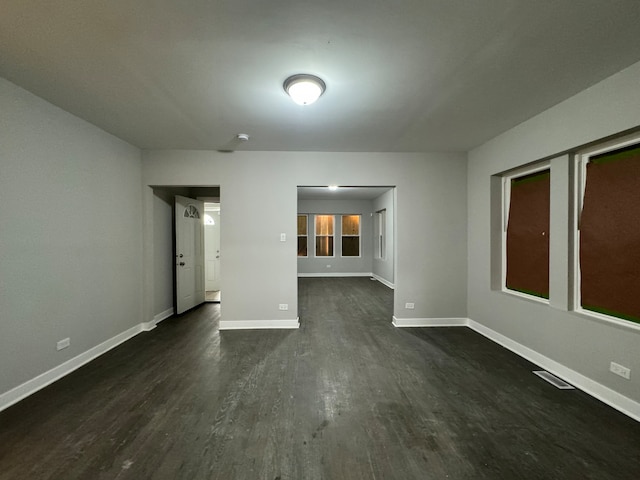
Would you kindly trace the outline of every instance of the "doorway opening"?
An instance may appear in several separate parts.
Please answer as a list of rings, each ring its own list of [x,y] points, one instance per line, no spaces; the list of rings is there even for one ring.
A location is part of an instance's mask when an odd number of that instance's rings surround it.
[[[204,203],[215,203],[220,205],[220,186],[195,186],[153,185],[152,207],[153,211],[153,295],[152,303],[153,315],[156,322],[191,309],[205,302],[205,264],[207,258],[203,256],[205,244],[204,238],[206,214]],[[177,247],[178,240],[188,242],[186,247]],[[183,204],[178,207],[176,200],[181,197]],[[216,279],[221,283],[220,268]]]
[[[396,192],[394,186],[341,186],[337,187],[317,186],[298,186],[297,232],[298,238],[298,277],[368,277],[379,282],[392,289],[395,287],[395,231],[394,220],[395,216]]]

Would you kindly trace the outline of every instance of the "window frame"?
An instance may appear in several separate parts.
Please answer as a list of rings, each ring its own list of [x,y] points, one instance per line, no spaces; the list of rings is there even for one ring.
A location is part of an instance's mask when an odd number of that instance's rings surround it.
[[[376,249],[374,258],[380,260],[386,260],[386,208],[380,210],[375,212],[376,215],[375,220]]]
[[[309,256],[309,216],[308,214],[304,214],[298,213],[297,218],[304,216],[305,218],[306,230],[306,234],[304,235],[297,234],[297,240],[301,237],[306,237],[307,241],[307,254],[305,255],[297,255],[297,258],[308,258]]]
[[[313,230],[314,234],[313,237],[314,241],[313,250],[313,254],[314,258],[326,259],[327,258],[336,258],[336,244],[335,240],[336,234],[336,214],[319,214],[313,214]],[[333,221],[333,231],[332,235],[317,235],[317,225],[316,218],[319,216],[328,216],[332,217]],[[317,255],[317,237],[333,237],[333,255],[329,256],[322,256]]]
[[[340,258],[362,258],[362,214],[340,214],[340,241],[341,239],[340,248]],[[357,237],[358,239],[358,256],[350,255],[346,256],[343,254],[343,250],[342,239],[346,237],[350,238]],[[345,235],[343,231],[343,218],[351,216],[358,217],[358,235]],[[334,244],[334,254],[335,252],[335,242]],[[335,224],[334,226],[334,235],[335,233]]]
[[[582,308],[581,288],[580,253],[580,217],[583,209],[587,175],[587,165],[591,158],[605,153],[634,145],[640,145],[640,133],[631,135],[598,144],[588,148],[578,151],[574,157],[573,167],[574,171],[573,194],[572,225],[571,258],[573,266],[571,273],[572,287],[571,297],[572,305],[571,311],[584,316],[633,329],[640,330],[640,323]]]
[[[526,299],[547,305],[550,305],[550,299],[537,296],[514,290],[508,289],[506,285],[507,261],[507,232],[511,195],[511,181],[518,178],[540,172],[546,170],[551,170],[551,164],[550,160],[545,160],[531,165],[527,165],[505,173],[501,175],[502,186],[501,219],[501,278],[500,291],[507,294]]]

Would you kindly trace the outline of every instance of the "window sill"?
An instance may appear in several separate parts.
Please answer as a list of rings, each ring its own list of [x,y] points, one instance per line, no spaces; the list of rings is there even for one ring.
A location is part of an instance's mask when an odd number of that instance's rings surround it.
[[[581,308],[577,308],[569,313],[571,313],[580,317],[605,323],[609,325],[613,325],[627,329],[638,331],[640,331],[640,323],[636,323],[630,320],[626,320],[592,311]]]
[[[523,299],[539,304],[541,304],[549,306],[550,303],[548,299],[543,298],[532,295],[527,294],[504,288],[499,291],[502,293],[513,297],[517,297]]]

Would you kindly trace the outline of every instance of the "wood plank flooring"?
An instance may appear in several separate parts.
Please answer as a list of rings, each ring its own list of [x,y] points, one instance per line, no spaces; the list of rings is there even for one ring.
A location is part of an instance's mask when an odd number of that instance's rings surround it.
[[[263,479],[267,480],[334,479],[640,479],[640,424],[577,390],[558,390],[531,373],[536,367],[466,328],[395,329],[391,324],[392,290],[367,278],[304,278],[299,281],[300,330],[218,332],[219,304],[206,304],[184,315],[163,321],[155,330],[140,335],[0,414],[0,479]]]

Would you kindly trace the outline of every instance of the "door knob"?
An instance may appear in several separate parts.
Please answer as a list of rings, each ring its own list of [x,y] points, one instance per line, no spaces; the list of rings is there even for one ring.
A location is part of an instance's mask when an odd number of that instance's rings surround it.
[[[181,259],[184,255],[183,254],[179,254],[179,256]]]
[[[179,264],[180,266],[184,266],[185,264],[185,262],[180,262]]]

